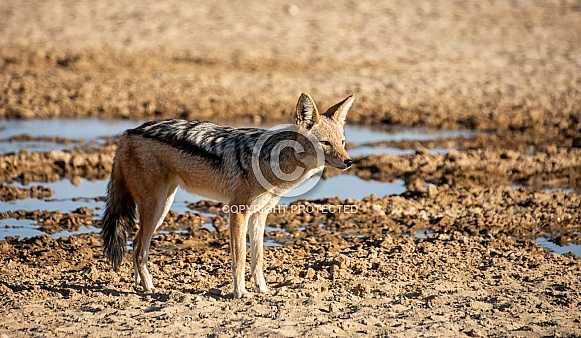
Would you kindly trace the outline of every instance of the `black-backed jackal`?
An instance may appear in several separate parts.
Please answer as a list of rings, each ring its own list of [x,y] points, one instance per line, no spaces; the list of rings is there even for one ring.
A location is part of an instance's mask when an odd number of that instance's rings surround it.
[[[161,225],[173,201],[176,190],[180,186],[190,192],[219,201],[238,208],[230,208],[229,216],[234,298],[249,296],[245,286],[244,271],[246,255],[246,228],[248,223],[251,255],[251,270],[256,292],[268,293],[263,273],[263,238],[266,219],[269,209],[276,205],[282,195],[323,170],[325,164],[341,169],[348,169],[353,162],[345,151],[344,123],[346,115],[354,100],[353,94],[320,115],[312,98],[303,92],[295,109],[293,125],[275,131],[256,128],[242,128],[222,127],[209,122],[174,119],[148,122],[134,129],[125,131],[120,138],[108,187],[108,193],[102,231],[105,254],[116,270],[121,265],[127,242],[127,233],[135,227],[136,207],[139,211],[139,228],[133,242],[133,259],[136,286],[141,285],[147,292],[155,287],[147,267],[150,243],[155,230]]]

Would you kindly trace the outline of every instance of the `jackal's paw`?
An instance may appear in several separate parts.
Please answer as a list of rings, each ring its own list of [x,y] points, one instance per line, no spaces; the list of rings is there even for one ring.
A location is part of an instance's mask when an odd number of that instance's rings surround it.
[[[144,293],[154,293],[157,291],[155,287],[152,283],[146,284],[148,283],[143,283],[143,281],[142,280],[141,286]]]
[[[152,294],[156,293],[158,290],[154,287],[149,287],[147,288],[143,287],[142,290],[143,293],[147,293]]]
[[[269,294],[269,289],[264,285],[259,285],[255,286],[255,291],[256,293],[265,294]]]
[[[233,298],[236,299],[247,298],[251,298],[252,296],[248,291],[244,290],[239,291],[235,290],[233,294]]]

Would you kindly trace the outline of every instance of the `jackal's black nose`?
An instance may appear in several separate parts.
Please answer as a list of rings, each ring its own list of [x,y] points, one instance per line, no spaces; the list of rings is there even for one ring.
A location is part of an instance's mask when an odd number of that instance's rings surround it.
[[[344,161],[344,162],[347,167],[348,168],[352,166],[354,162],[352,159],[348,159]]]

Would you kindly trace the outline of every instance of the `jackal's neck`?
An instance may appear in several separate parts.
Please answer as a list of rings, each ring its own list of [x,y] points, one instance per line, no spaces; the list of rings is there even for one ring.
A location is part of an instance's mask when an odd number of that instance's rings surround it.
[[[296,131],[296,126],[291,126],[286,129],[282,129],[275,131],[267,131],[264,143],[256,143],[260,151],[261,173],[265,176],[268,182],[274,186],[283,190],[291,189],[310,177],[316,172],[319,167],[321,170],[324,165],[324,156],[322,151],[317,152],[318,141],[304,130],[300,131]]]

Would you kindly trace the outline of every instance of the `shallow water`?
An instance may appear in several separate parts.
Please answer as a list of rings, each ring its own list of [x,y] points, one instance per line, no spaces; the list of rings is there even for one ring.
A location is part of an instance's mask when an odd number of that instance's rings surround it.
[[[103,201],[95,199],[104,197],[106,193],[107,180],[90,181],[82,179],[80,184],[75,186],[70,181],[66,180],[50,183],[32,183],[28,185],[14,184],[19,187],[28,187],[34,185],[40,185],[52,188],[55,192],[49,199],[39,199],[29,198],[0,203],[0,212],[20,210],[45,210],[54,211],[59,210],[64,213],[73,211],[83,205],[101,213],[105,204]],[[295,197],[282,199],[280,204],[287,204],[302,199],[315,199],[329,197],[338,197],[342,199],[351,198],[361,199],[373,193],[380,197],[392,194],[399,194],[405,192],[405,186],[402,181],[390,183],[371,181],[365,181],[355,176],[337,176],[327,179],[321,179],[313,189],[305,194]],[[14,236],[29,237],[44,233],[35,229],[34,221],[6,219],[0,221],[0,240],[8,236]],[[188,204],[200,201],[204,198],[187,192],[180,188],[176,194],[171,209],[181,213],[189,212]],[[65,234],[57,233],[51,236],[57,238]],[[14,225],[20,226],[6,229],[5,225]],[[78,232],[91,232],[82,230]],[[11,223],[7,221],[18,221]]]
[[[103,203],[94,199],[106,195],[107,180],[89,181],[85,179],[81,179],[81,183],[76,186],[68,180],[63,180],[48,183],[44,182],[33,182],[27,185],[22,185],[18,183],[11,185],[25,188],[33,186],[42,186],[54,189],[54,193],[51,197],[44,199],[29,198],[10,201],[0,203],[0,212],[12,210],[48,210],[52,211],[59,210],[63,212],[69,212],[74,210],[81,206],[85,206],[94,209],[99,209],[104,205]]]
[[[445,138],[473,137],[477,135],[477,132],[468,130],[440,130],[420,128],[409,128],[390,133],[378,129],[361,126],[355,126],[345,125],[345,133],[347,142],[361,144],[385,141],[391,141],[395,142],[402,141],[418,141],[435,140]]]
[[[563,246],[560,246],[556,244],[549,239],[544,237],[540,237],[536,239],[535,238],[534,242],[547,249],[552,253],[562,254],[571,253],[577,256],[581,256],[581,245],[577,244],[571,244]],[[425,239],[435,234],[434,230],[428,229],[424,229],[416,232],[411,237]]]
[[[377,147],[359,146],[361,147],[354,148],[347,151],[349,155],[354,158],[362,156],[366,156],[378,154],[403,155],[414,154],[416,150],[410,149],[403,149],[392,147]],[[431,148],[428,153],[435,154],[446,154],[455,148]]]
[[[301,195],[294,197],[283,197],[279,204],[288,204],[295,201],[305,199],[310,200],[337,197],[341,199],[345,199],[352,198],[360,200],[372,194],[376,194],[377,197],[382,197],[394,194],[398,195],[406,191],[405,183],[401,180],[397,180],[393,183],[389,182],[366,181],[356,176],[346,175],[341,175],[326,179],[322,179],[309,191]]]
[[[548,239],[543,237],[540,237],[535,240],[536,243],[548,249],[552,252],[559,254],[565,254],[570,252],[577,256],[581,256],[581,244],[572,244],[564,246],[560,246],[556,244]]]
[[[13,219],[10,218],[6,219],[0,219],[0,240],[6,239],[6,237],[13,236],[17,236],[24,238],[46,234],[46,232],[39,230],[35,221],[26,219]],[[75,231],[71,231],[65,230],[48,235],[55,239],[69,236],[75,234],[98,232],[101,230],[92,226],[83,226]]]
[[[84,118],[80,119],[54,119],[46,120],[42,119],[20,120],[0,120],[0,141],[12,137],[25,134],[35,137],[58,137],[75,140],[80,138],[85,142],[98,141],[103,137],[116,135],[128,129],[137,127],[142,122],[130,120],[107,120],[92,118]],[[366,127],[346,125],[345,130],[347,141],[353,143],[363,145],[367,143],[383,141],[424,140],[433,140],[443,138],[474,137],[476,132],[463,130],[457,131],[410,128],[392,133]],[[19,152],[22,148],[31,151],[43,151],[59,149],[72,149],[79,143],[63,144],[51,142],[24,141],[20,142],[0,142],[0,153]]]
[[[69,139],[78,139],[91,140],[100,137],[115,135],[127,129],[137,126],[139,122],[128,120],[108,120],[93,118],[85,118],[81,119],[55,119],[7,120],[0,121],[0,138],[6,138],[23,134],[27,134],[33,136],[52,136],[61,137]]]
[[[103,137],[116,135],[127,129],[133,128],[137,126],[139,122],[128,120],[109,120],[85,118],[81,119],[54,119],[46,120],[42,119],[20,120],[0,120],[0,139],[4,140],[11,137],[26,134],[35,137],[58,137],[75,140],[81,139],[85,142],[98,141]],[[71,149],[79,145],[75,142],[68,144],[62,144],[51,142],[27,141],[21,142],[0,142],[0,153],[18,152],[22,149],[26,149],[30,151],[45,151],[58,149],[62,150],[67,149]]]

